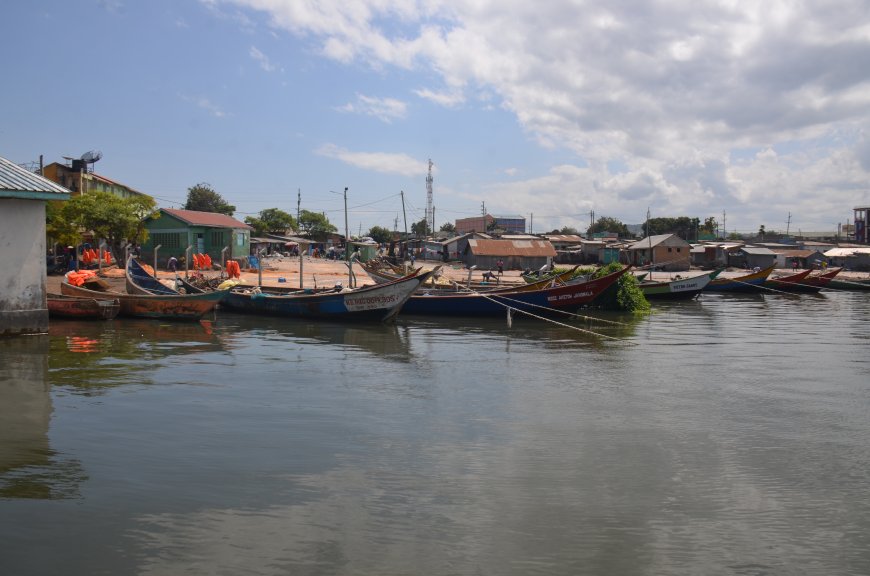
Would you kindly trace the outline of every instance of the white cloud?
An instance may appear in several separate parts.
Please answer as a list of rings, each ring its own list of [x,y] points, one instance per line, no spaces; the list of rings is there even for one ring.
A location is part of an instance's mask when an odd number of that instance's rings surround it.
[[[417,160],[405,154],[397,153],[369,152],[353,152],[332,144],[326,144],[315,150],[317,154],[339,160],[347,164],[371,171],[390,174],[396,174],[408,177],[413,177],[425,174],[428,169],[428,162]]]
[[[178,96],[184,101],[193,104],[199,108],[205,110],[215,117],[222,118],[228,115],[219,107],[208,99],[203,97],[195,97],[184,95],[183,94]]]
[[[460,3],[407,0],[361,0],[310,2],[283,0],[225,0],[266,13],[272,25],[315,43],[325,57],[342,62],[408,71],[425,71],[429,85],[418,88],[415,95],[447,108],[467,103],[469,94],[486,91],[512,113],[529,136],[544,147],[568,149],[595,171],[600,193],[656,201],[675,215],[704,204],[709,211],[718,201],[753,218],[753,204],[767,203],[773,193],[784,203],[803,203],[828,189],[829,197],[855,197],[855,183],[869,178],[867,163],[845,161],[864,140],[854,136],[833,141],[834,135],[870,125],[870,94],[864,62],[870,61],[870,29],[864,0],[843,0],[834,11],[828,5],[777,0],[760,3],[748,0],[608,3],[560,1],[533,3],[510,0],[481,0]],[[746,165],[731,161],[734,149],[784,147],[779,163],[758,158]],[[614,160],[625,160],[629,172],[613,177],[601,167]],[[817,205],[809,211],[818,226],[833,218],[833,211]],[[820,167],[849,171],[827,186]]]
[[[249,50],[249,54],[252,59],[259,63],[260,67],[267,72],[273,72],[278,69],[270,60],[267,56],[254,46],[251,46]]]
[[[407,111],[407,103],[393,98],[381,98],[366,96],[358,93],[356,103],[349,103],[337,109],[343,112],[361,114],[375,117],[384,122],[390,123],[395,119],[402,119],[406,117]]]

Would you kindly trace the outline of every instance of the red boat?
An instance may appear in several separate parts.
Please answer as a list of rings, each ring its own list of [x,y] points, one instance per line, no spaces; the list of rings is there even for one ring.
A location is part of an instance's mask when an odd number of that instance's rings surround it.
[[[77,319],[111,319],[118,315],[120,308],[120,300],[113,298],[97,298],[79,297],[48,293],[47,298],[47,305],[50,317]]]
[[[820,274],[812,274],[804,280],[804,284],[812,286],[816,286],[820,289],[827,287],[830,282],[842,271],[842,268],[836,268]]]
[[[817,292],[821,288],[805,283],[805,279],[811,274],[812,269],[806,269],[794,274],[775,277],[770,277],[764,282],[763,286],[770,289],[787,292]]]

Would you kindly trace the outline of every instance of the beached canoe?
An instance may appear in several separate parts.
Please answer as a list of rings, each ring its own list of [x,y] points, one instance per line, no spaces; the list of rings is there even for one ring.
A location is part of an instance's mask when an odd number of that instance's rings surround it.
[[[336,320],[371,320],[388,321],[393,319],[414,292],[440,268],[425,272],[417,270],[411,274],[388,283],[379,284],[344,290],[338,284],[335,288],[321,289],[286,289],[267,287],[237,286],[231,289],[221,307],[240,312],[265,315]]]
[[[130,294],[152,294],[173,295],[201,293],[205,291],[189,283],[179,276],[176,276],[175,280],[176,288],[175,289],[164,284],[147,270],[134,258],[129,258],[125,270],[125,279],[127,292]]]
[[[179,295],[126,294],[110,290],[95,284],[90,284],[94,289],[84,286],[73,286],[65,276],[61,283],[61,292],[65,295],[92,298],[113,298],[118,300],[120,304],[120,310],[119,315],[124,316],[173,320],[196,320],[214,309],[227,294],[229,290],[192,294]]]
[[[639,286],[648,300],[678,300],[696,298],[708,284],[720,274],[721,268],[710,272],[689,277],[682,277],[678,276],[672,279],[664,281],[649,280],[640,282]]]
[[[710,281],[704,289],[705,291],[747,293],[748,292],[759,292],[763,290],[762,286],[774,269],[774,265],[762,270],[755,271],[749,274],[733,277],[724,277],[720,276]]]
[[[49,293],[47,297],[47,306],[50,317],[76,319],[111,319],[117,316],[120,310],[120,302],[115,298],[92,298],[78,297]]]
[[[573,283],[531,289],[525,287],[514,290],[505,290],[482,292],[446,292],[433,290],[429,291],[425,290],[414,294],[403,307],[401,314],[447,316],[465,316],[472,317],[504,315],[509,308],[535,314],[550,314],[557,310],[571,311],[584,306],[593,305],[596,299],[600,296],[624,274],[628,271],[630,267],[625,267],[618,271],[599,278]]]

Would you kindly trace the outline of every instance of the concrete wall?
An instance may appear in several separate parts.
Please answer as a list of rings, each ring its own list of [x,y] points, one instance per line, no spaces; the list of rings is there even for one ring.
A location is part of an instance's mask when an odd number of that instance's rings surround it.
[[[0,336],[15,334],[47,332],[48,326],[48,315],[45,288],[46,283],[45,202],[34,200],[0,199]]]

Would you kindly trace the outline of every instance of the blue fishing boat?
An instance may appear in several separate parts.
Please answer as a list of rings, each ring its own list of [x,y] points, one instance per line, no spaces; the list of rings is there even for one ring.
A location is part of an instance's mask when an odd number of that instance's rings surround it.
[[[710,282],[704,287],[704,291],[746,293],[762,291],[765,282],[774,269],[774,265],[745,275],[734,277],[724,277],[720,276]]]
[[[334,288],[322,289],[285,289],[269,287],[235,286],[222,302],[222,307],[240,312],[266,315],[339,320],[373,320],[388,321],[393,319],[414,292],[440,268],[427,272],[418,271],[391,282],[345,290],[339,284]]]
[[[196,294],[205,292],[205,291],[191,284],[180,277],[175,277],[176,290],[162,283],[139,263],[135,258],[129,258],[126,267],[126,287],[129,294],[137,294],[173,295],[188,294]]]

